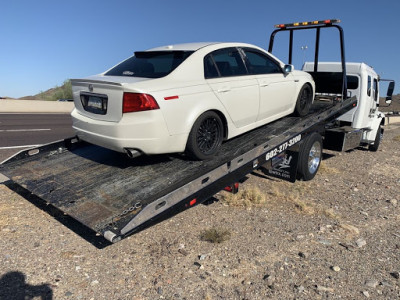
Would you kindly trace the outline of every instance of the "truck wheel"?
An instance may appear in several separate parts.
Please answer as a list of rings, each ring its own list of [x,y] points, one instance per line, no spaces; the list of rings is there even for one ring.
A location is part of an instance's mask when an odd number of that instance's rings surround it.
[[[307,84],[306,84],[301,89],[297,99],[295,108],[294,113],[294,115],[302,117],[308,114],[310,107],[312,103],[312,97],[313,95],[311,87]]]
[[[383,130],[380,125],[377,131],[374,143],[369,145],[368,149],[371,151],[376,152],[378,149],[381,141],[383,137]]]
[[[190,133],[188,138],[186,150],[186,154],[190,157],[199,160],[203,160],[211,158],[218,150],[222,143],[223,137],[223,125],[221,120],[217,113],[209,111],[204,113],[196,120]]]
[[[322,159],[322,138],[320,134],[314,132],[304,141],[299,154],[298,169],[298,177],[306,181],[310,180],[314,178],[320,166]]]

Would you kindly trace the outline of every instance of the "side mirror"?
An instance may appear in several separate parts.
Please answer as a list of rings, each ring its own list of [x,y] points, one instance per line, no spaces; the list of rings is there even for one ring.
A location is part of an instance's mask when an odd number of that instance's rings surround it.
[[[394,93],[395,82],[393,81],[392,80],[389,84],[387,94],[386,100],[390,100],[392,99],[393,91]]]
[[[386,98],[385,103],[389,105],[391,104],[392,100],[392,96],[394,91],[395,83],[394,81],[391,81],[389,84]]]
[[[294,66],[290,64],[286,64],[283,68],[283,72],[286,74],[290,73],[294,70]]]

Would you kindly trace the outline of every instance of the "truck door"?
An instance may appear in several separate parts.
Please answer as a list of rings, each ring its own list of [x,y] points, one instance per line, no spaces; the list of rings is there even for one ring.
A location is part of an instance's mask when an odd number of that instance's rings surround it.
[[[378,106],[379,96],[378,85],[378,81],[377,77],[368,75],[368,82],[367,97],[369,105],[369,123],[371,122],[376,111]]]

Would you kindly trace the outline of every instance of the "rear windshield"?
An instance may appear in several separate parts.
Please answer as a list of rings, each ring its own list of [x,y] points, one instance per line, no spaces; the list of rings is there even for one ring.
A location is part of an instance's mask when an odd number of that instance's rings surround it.
[[[115,76],[129,76],[134,77],[157,78],[163,77],[169,74],[176,68],[188,57],[194,52],[192,51],[157,51],[151,52],[145,51],[147,52],[135,52],[135,55],[129,58],[111,69],[104,75]]]

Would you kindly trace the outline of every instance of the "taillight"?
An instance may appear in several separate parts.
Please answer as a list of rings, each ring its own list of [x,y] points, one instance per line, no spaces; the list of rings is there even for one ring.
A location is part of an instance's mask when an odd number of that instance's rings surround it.
[[[159,107],[154,97],[148,94],[138,93],[127,93],[127,92],[123,94],[123,113],[136,112],[150,110],[159,109]]]

